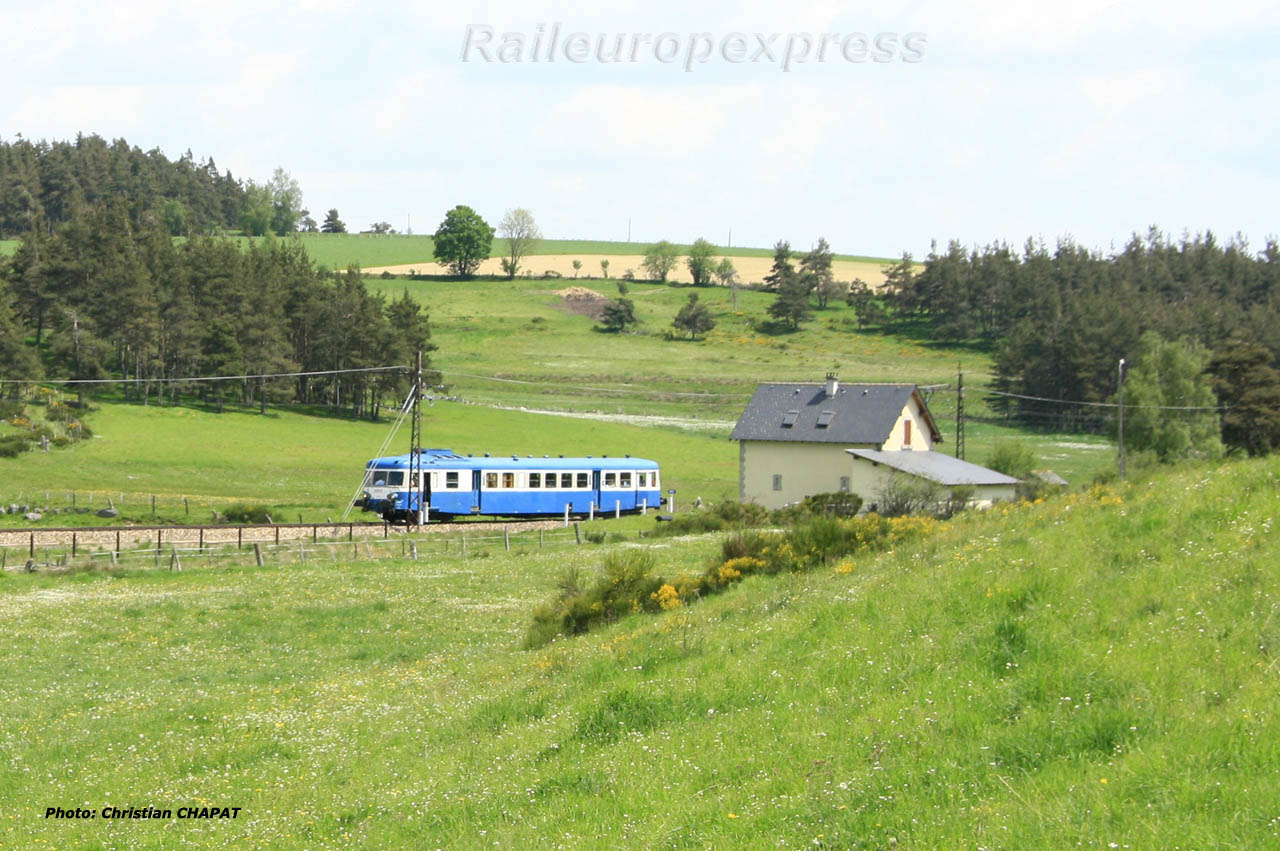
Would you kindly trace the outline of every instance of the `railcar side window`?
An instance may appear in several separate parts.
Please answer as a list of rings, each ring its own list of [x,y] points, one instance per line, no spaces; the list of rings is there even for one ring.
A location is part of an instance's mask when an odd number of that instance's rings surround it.
[[[530,489],[537,489],[541,487],[541,474],[536,472],[529,473],[529,485]]]
[[[388,485],[393,486],[402,486],[404,482],[404,471],[393,471],[388,474]]]
[[[511,472],[506,472],[502,474],[502,487],[509,489],[515,487],[515,474]]]
[[[445,485],[446,489],[457,489],[459,485],[458,472],[446,472],[445,477]]]
[[[496,489],[498,486],[498,475],[494,472],[485,473],[485,485],[486,489]]]
[[[643,472],[639,472],[637,475],[637,486],[641,488],[646,487],[647,483],[647,473]]]
[[[571,489],[573,486],[573,474],[569,473],[562,473],[560,476],[560,487],[563,489]]]
[[[604,474],[604,487],[612,487],[616,486],[617,477],[615,473],[609,472]]]
[[[629,488],[632,486],[632,474],[629,472],[623,472],[619,474],[619,483],[620,487]]]
[[[589,474],[585,472],[580,472],[576,474],[577,480],[577,489],[586,489],[590,487]]]

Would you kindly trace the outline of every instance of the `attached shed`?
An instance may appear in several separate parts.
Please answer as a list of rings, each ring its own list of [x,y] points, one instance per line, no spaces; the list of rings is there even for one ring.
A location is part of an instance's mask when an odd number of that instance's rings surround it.
[[[935,451],[916,452],[888,451],[855,448],[846,450],[852,463],[851,490],[863,498],[865,510],[873,507],[894,475],[904,476],[929,482],[939,487],[939,501],[945,501],[951,498],[953,488],[965,486],[973,490],[970,505],[974,507],[988,507],[995,502],[1016,499],[1018,479]]]

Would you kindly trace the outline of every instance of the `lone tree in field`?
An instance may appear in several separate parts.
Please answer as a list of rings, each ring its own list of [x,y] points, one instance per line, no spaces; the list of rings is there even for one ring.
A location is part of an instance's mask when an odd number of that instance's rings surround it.
[[[614,333],[624,331],[628,325],[637,325],[639,321],[635,314],[634,303],[626,297],[622,297],[610,302],[603,308],[603,323],[606,330]]]
[[[600,260],[600,264],[603,276],[606,280],[609,276],[609,270],[610,262],[608,258],[604,258]]]
[[[438,261],[445,265],[457,276],[467,278],[473,277],[481,262],[489,257],[494,231],[471,207],[458,205],[447,213],[434,235],[434,255]]]
[[[641,265],[649,275],[650,279],[665,282],[670,272],[674,268],[679,256],[679,251],[677,247],[665,239],[650,246],[646,251]]]
[[[339,218],[339,214],[337,208],[331,208],[326,214],[321,227],[322,233],[347,233],[346,224]]]
[[[690,293],[689,300],[678,312],[672,323],[673,327],[689,333],[692,340],[696,340],[698,335],[707,333],[716,326],[716,321],[711,315],[706,305],[699,303],[698,293]]]
[[[785,241],[779,241],[775,246],[775,256],[770,274],[765,277],[765,283],[777,292],[777,299],[768,309],[769,315],[784,323],[793,330],[798,329],[800,323],[809,317],[808,284],[796,271],[791,263],[791,251],[789,243]]]
[[[302,206],[302,191],[297,181],[282,168],[277,167],[267,185],[271,198],[272,209],[271,228],[276,234],[281,236],[294,232],[297,228],[299,221],[304,214]]]
[[[522,207],[507,211],[499,226],[498,235],[507,241],[507,256],[502,263],[503,270],[509,278],[514,278],[519,271],[520,261],[531,254],[536,248],[542,237],[541,233],[531,213]]]
[[[699,238],[692,245],[686,260],[687,266],[695,286],[704,286],[711,283],[716,270],[716,264],[714,260],[715,249],[705,238]]]
[[[578,259],[574,259],[571,264],[574,271],[574,278],[577,278],[582,267],[582,262]]]
[[[800,274],[807,288],[816,298],[820,309],[825,309],[832,298],[842,296],[845,290],[845,286],[834,280],[832,269],[833,255],[825,238],[819,238],[817,245],[801,259]]]

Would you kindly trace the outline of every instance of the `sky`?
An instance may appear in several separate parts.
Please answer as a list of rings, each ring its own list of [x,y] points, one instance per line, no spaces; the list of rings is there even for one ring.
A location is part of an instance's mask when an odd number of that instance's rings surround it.
[[[769,247],[782,238],[803,250],[824,236],[837,252],[888,257],[927,254],[931,244],[1075,240],[1103,252],[1118,248],[1135,232],[1242,234],[1256,249],[1278,232],[1275,198],[1280,197],[1280,5],[1253,0],[1029,3],[1024,0],[921,0],[913,2],[539,2],[448,3],[228,0],[211,5],[135,0],[98,4],[54,0],[7,11],[6,83],[0,102],[0,138],[69,139],[84,131],[177,156],[188,150],[241,178],[264,182],[281,166],[296,179],[316,220],[333,207],[353,231],[384,220],[400,231],[434,232],[449,207],[467,203],[494,225],[512,207],[530,209],[546,238],[693,241]]]

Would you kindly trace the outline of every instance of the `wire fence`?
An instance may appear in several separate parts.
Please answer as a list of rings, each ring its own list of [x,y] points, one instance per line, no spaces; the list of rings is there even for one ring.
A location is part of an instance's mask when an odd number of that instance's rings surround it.
[[[142,568],[179,570],[191,566],[218,566],[306,564],[313,560],[337,563],[386,559],[413,560],[478,557],[495,552],[525,552],[603,542],[605,536],[599,532],[583,532],[579,521],[565,527],[560,521],[550,521],[531,527],[423,533],[389,525],[323,524],[297,524],[249,527],[189,527],[148,530],[126,527],[116,530],[38,530],[0,533],[0,570],[68,572],[112,568]],[[61,534],[64,539],[37,542],[37,534]],[[198,531],[198,539],[174,539],[175,533]],[[614,531],[607,533],[610,541],[626,540],[627,534]],[[210,540],[216,530],[223,536],[234,534],[237,540]],[[318,534],[321,528],[341,532],[325,539]],[[266,537],[244,538],[246,528]],[[27,539],[22,541],[11,540],[17,535]]]

